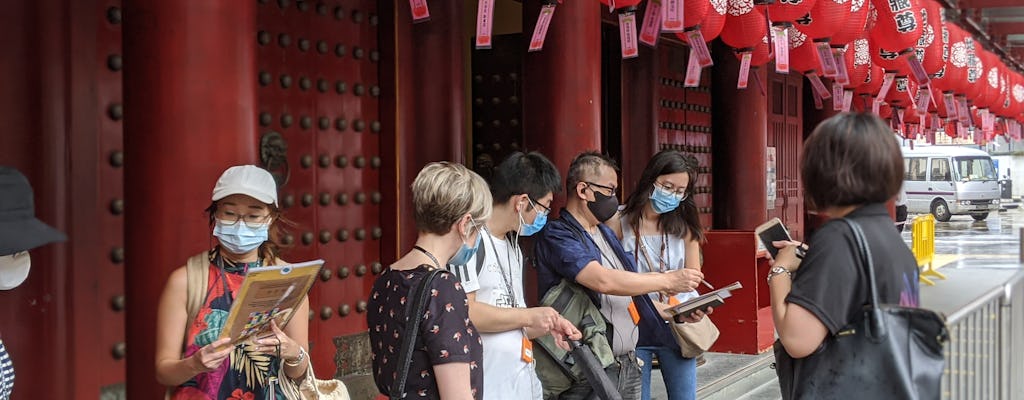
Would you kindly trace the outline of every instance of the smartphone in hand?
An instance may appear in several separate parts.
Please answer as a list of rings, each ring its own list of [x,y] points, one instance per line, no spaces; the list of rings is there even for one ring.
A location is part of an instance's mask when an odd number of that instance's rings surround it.
[[[755,233],[762,244],[770,254],[774,260],[780,250],[773,245],[773,241],[787,241],[792,240],[782,221],[776,217],[755,228]]]

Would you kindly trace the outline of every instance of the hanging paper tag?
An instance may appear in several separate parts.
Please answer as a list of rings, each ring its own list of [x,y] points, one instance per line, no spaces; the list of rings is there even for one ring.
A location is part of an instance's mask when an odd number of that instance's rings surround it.
[[[940,121],[939,117],[937,113],[933,113],[931,116],[932,122],[931,120],[931,125],[933,130],[936,130],[940,128]]]
[[[912,53],[908,57],[908,64],[915,80],[919,85],[923,85],[928,84],[930,80],[928,75],[920,61],[916,56],[917,55]]]
[[[842,50],[837,50],[833,55],[834,62],[836,63],[836,73],[835,80],[842,85],[845,86],[850,84],[849,78],[848,71],[846,67],[845,58]]]
[[[651,47],[656,47],[657,41],[660,35],[661,19],[662,9],[661,0],[649,0],[647,4],[642,23],[641,31],[639,39],[640,42]]]
[[[925,133],[926,139],[928,144],[933,145],[935,144],[936,138],[936,129],[930,129]]]
[[[893,122],[897,125],[897,129],[901,136],[907,137],[906,132],[904,121],[904,114],[905,110],[903,108],[899,108],[896,113],[896,117]]]
[[[752,57],[752,53],[748,52],[744,52],[741,57],[741,61],[737,85],[737,89],[746,89],[748,85],[750,69],[750,65]]]
[[[664,8],[662,11],[662,19],[661,30],[667,32],[682,32],[684,29],[684,17],[683,0],[664,0]]]
[[[638,47],[636,25],[636,19],[635,12],[623,12],[618,14],[620,33],[620,47],[622,59],[634,58],[638,56]]]
[[[943,100],[947,115],[947,118],[955,119],[959,120],[959,115],[955,101],[954,96],[952,92],[943,93]]]
[[[981,112],[982,126],[982,130],[987,134],[991,133],[994,129],[994,115],[990,113],[988,109],[982,109]]]
[[[973,124],[969,109],[967,105],[966,98],[963,96],[959,96],[957,99],[957,111],[961,124],[965,126],[969,126]]]
[[[833,102],[833,110],[837,111],[842,109],[844,93],[843,86],[837,82],[833,82],[832,92]]]
[[[713,62],[708,48],[700,29],[694,29],[686,33],[692,52],[696,51],[701,67],[713,66]]]
[[[528,50],[529,52],[540,51],[543,47],[551,20],[555,11],[556,5],[554,4],[550,4],[542,6],[531,40]]]
[[[815,107],[816,110],[820,110],[823,109],[823,103],[818,91],[816,90],[812,90],[812,96],[814,101]]]
[[[684,82],[684,87],[698,87],[702,69],[696,52],[691,49],[689,53],[689,57],[687,66],[687,70]]]
[[[882,85],[875,101],[880,102],[884,101],[894,81],[895,77],[895,73],[885,73],[884,76]]]
[[[823,76],[833,78],[838,74],[837,69],[836,60],[832,53],[832,49],[828,42],[816,42],[815,45],[822,70]]]
[[[880,115],[880,107],[882,103],[882,102],[875,100],[877,101],[872,101],[872,113],[876,115]]]
[[[495,0],[478,0],[476,33],[475,46],[478,49],[489,49],[492,45],[493,7]]]
[[[774,44],[775,64],[776,72],[779,73],[788,74],[790,69],[789,62],[789,47],[788,32],[785,26],[772,26],[772,39]]]
[[[936,95],[934,90],[929,82],[925,87],[927,88],[929,95],[930,102],[932,106],[937,107],[937,102]]]
[[[843,99],[842,112],[849,112],[851,111],[853,96],[854,94],[852,90],[845,90],[843,95]]]
[[[927,87],[922,87],[918,89],[916,104],[916,110],[922,114],[926,113],[930,102],[931,94]]]
[[[814,90],[821,99],[829,99],[831,96],[827,88],[821,80],[819,76],[815,72],[811,72],[806,74],[811,83]]]
[[[528,338],[524,332],[522,339],[521,360],[528,364],[532,364],[534,360],[533,355],[533,346],[532,341]]]
[[[409,0],[412,12],[413,22],[415,23],[427,21],[430,17],[429,8],[426,0]]]

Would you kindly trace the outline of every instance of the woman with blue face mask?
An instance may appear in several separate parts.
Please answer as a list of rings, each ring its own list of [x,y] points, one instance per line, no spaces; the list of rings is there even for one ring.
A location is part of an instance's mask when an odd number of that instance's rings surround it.
[[[212,194],[212,202],[207,211],[215,244],[211,250],[196,256],[188,262],[199,262],[206,265],[207,283],[194,319],[189,320],[188,303],[195,294],[187,291],[194,278],[189,276],[188,267],[180,267],[172,273],[165,288],[158,308],[156,361],[157,379],[161,384],[171,387],[170,399],[285,398],[279,386],[273,383],[282,368],[291,379],[300,379],[307,372],[308,354],[308,318],[292,318],[284,328],[273,324],[271,332],[244,343],[218,350],[231,339],[217,339],[247,271],[251,268],[286,263],[279,258],[280,248],[277,240],[284,235],[281,226],[285,222],[278,208],[276,183],[269,172],[253,165],[245,165],[228,168],[217,181]],[[308,298],[293,312],[300,317],[308,314]]]
[[[381,393],[390,394],[395,384],[403,379],[406,398],[450,399],[483,399],[483,354],[481,337],[469,317],[468,299],[459,279],[445,269],[446,265],[466,265],[481,245],[481,231],[492,212],[492,198],[487,183],[478,175],[460,164],[448,162],[437,162],[426,165],[419,173],[412,184],[412,199],[418,236],[413,248],[378,276],[371,290],[367,310],[367,321],[373,358],[372,365],[376,385]],[[415,287],[435,269],[441,271],[424,289],[428,294],[424,314],[410,317],[419,319],[418,336],[409,336],[412,330],[406,318]],[[414,338],[411,360],[408,364],[399,356],[405,337]]]
[[[684,268],[701,269],[700,243],[704,241],[704,231],[692,196],[694,183],[697,179],[698,162],[694,156],[673,150],[664,150],[654,156],[643,171],[636,187],[627,199],[626,204],[620,215],[618,232],[624,249],[634,255],[639,272],[663,272]],[[679,346],[673,341],[669,343],[655,343],[647,331],[641,330],[637,346],[637,356],[645,362],[642,368],[642,400],[651,400],[651,369],[653,357],[658,359],[669,400],[691,400],[696,398],[696,360],[682,357]],[[661,308],[698,296],[696,290],[672,296],[656,293],[649,294],[656,307]],[[703,318],[702,312],[689,317],[688,322],[695,322]],[[670,322],[666,320],[664,328],[671,329]]]

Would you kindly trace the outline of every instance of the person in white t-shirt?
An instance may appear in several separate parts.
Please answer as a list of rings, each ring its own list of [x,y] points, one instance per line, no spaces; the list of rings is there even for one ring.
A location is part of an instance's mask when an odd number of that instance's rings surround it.
[[[518,236],[530,236],[544,227],[555,191],[560,189],[561,179],[555,166],[541,154],[515,152],[495,168],[490,187],[494,201],[492,216],[487,222],[478,251],[465,265],[450,265],[449,269],[459,277],[469,300],[471,321],[481,333],[484,346],[483,360],[484,390],[488,399],[541,399],[543,391],[535,370],[530,339],[550,334],[567,349],[566,338],[580,340],[581,332],[551,307],[526,307],[523,281],[524,259],[518,244]]]

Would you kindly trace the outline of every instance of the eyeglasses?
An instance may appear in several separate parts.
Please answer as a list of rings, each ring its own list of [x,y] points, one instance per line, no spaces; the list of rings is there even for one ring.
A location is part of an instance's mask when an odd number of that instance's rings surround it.
[[[551,211],[550,207],[546,206],[542,204],[541,205],[539,201],[532,200],[534,199],[528,197],[528,202],[535,207],[539,207],[538,212],[537,210],[538,215],[542,215],[547,216]]]
[[[584,183],[589,186],[593,186],[598,188],[603,189],[609,192],[607,195],[610,196],[616,196],[618,192],[617,188],[602,185],[591,182],[585,181]]]
[[[654,186],[667,192],[676,197],[681,201],[686,199],[688,195],[686,192],[687,188],[684,187],[680,188],[674,188],[672,185],[658,182],[654,182]]]
[[[258,228],[269,222],[271,217],[269,214],[265,215],[250,214],[248,215],[242,215],[230,210],[218,209],[215,214],[215,218],[225,224],[233,226],[241,220],[247,227],[254,228]]]

